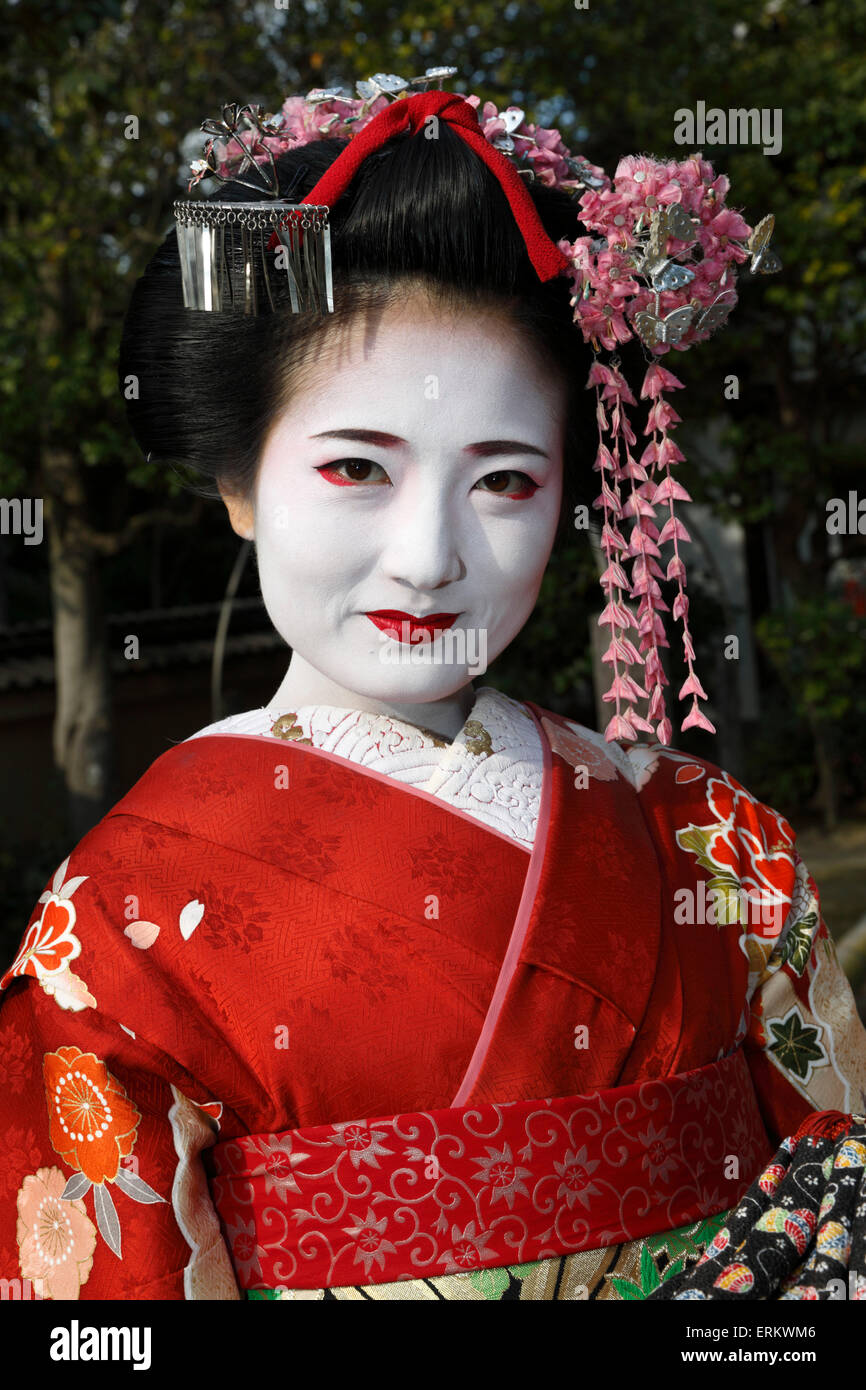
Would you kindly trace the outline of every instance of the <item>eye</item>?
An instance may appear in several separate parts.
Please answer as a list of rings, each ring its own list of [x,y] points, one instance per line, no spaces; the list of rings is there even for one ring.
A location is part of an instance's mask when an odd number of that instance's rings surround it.
[[[515,470],[506,470],[486,475],[476,486],[480,487],[481,483],[488,483],[492,485],[481,489],[501,495],[507,496],[513,500],[520,500],[531,497],[540,485],[525,473]],[[517,479],[519,483],[509,485],[511,479]]]
[[[316,468],[328,481],[337,486],[351,486],[368,483],[375,485],[391,484],[382,466],[367,459],[347,458]],[[382,473],[382,478],[369,478],[369,472],[376,469]],[[339,472],[346,468],[346,473]]]

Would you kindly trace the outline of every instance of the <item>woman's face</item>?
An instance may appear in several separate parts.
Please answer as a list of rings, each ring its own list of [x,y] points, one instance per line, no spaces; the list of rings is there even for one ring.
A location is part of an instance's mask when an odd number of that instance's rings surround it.
[[[556,532],[561,502],[565,391],[509,323],[499,316],[439,309],[418,293],[371,318],[359,315],[320,341],[323,346],[288,408],[276,418],[266,440],[251,504],[223,493],[235,531],[255,540],[262,596],[274,626],[304,664],[325,678],[324,684],[388,703],[413,705],[448,699],[508,646],[532,613]],[[432,616],[442,625],[414,629],[407,620]]]

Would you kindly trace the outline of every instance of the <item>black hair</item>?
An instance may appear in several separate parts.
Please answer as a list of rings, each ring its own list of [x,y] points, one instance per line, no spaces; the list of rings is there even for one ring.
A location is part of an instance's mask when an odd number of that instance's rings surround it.
[[[285,276],[270,278],[276,309],[259,315],[187,310],[183,304],[177,239],[173,227],[135,285],[124,322],[119,355],[119,379],[138,378],[138,396],[125,403],[132,432],[142,451],[160,462],[187,470],[187,490],[209,498],[218,496],[216,482],[245,497],[251,494],[267,432],[311,360],[313,339],[359,312],[380,310],[415,286],[424,287],[437,304],[497,310],[519,328],[567,390],[563,502],[558,539],[569,528],[575,503],[589,503],[593,494],[594,402],[585,385],[591,355],[574,323],[567,277],[540,283],[500,182],[457,132],[440,120],[437,140],[423,133],[396,135],[366,159],[331,211],[335,314],[292,313]],[[280,196],[304,197],[349,142],[345,138],[316,140],[276,157]],[[572,240],[584,233],[574,196],[534,180],[526,186],[550,238]],[[212,196],[225,202],[255,199],[250,189],[233,182],[221,184]]]

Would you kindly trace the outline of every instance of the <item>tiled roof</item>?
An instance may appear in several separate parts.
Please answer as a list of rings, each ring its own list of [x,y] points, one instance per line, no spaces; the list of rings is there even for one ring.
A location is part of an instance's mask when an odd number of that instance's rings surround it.
[[[113,648],[110,660],[111,674],[119,676],[148,670],[209,663],[212,658],[214,641],[221,604],[212,603],[110,614],[107,618],[108,636]],[[35,623],[14,625],[0,630],[0,692],[16,691],[54,684],[53,625],[49,619]],[[225,649],[226,657],[276,650],[286,645],[271,625],[260,598],[234,600]],[[124,639],[132,632],[140,638],[140,655],[133,661],[123,656]]]

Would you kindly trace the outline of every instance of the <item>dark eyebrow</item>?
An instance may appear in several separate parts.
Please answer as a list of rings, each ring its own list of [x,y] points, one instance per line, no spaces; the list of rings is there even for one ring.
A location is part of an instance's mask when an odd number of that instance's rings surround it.
[[[464,451],[478,457],[534,454],[544,458],[549,457],[545,451],[535,446],[518,441],[498,439],[479,442],[465,447]],[[385,448],[406,445],[408,441],[388,433],[367,429],[346,428],[338,430],[321,432],[309,438],[334,438],[372,444]]]
[[[548,457],[547,453],[539,447],[517,441],[500,439],[484,441],[467,446],[464,451],[480,457],[533,454],[544,458]]]
[[[406,440],[391,434],[375,430],[346,428],[338,430],[326,431],[310,436],[310,438],[330,438],[350,440],[367,443],[383,447],[393,447],[407,444]]]

